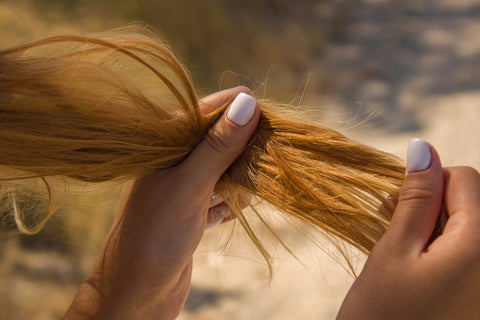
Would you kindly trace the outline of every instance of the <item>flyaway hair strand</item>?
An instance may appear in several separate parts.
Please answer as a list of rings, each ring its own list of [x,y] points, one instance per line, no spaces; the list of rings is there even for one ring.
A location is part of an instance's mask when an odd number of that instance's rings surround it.
[[[52,199],[69,189],[64,185],[91,184],[109,181],[129,181],[176,165],[183,161],[203,138],[211,126],[227,107],[229,103],[208,114],[201,114],[199,106],[200,102],[188,72],[167,46],[153,35],[130,28],[90,36],[74,35],[59,35],[0,51],[0,183],[3,191],[1,201],[3,229],[11,229],[13,219],[21,231],[28,233],[37,231],[53,211]],[[220,179],[230,194],[248,193],[272,205],[282,212],[318,227],[356,247],[367,254],[387,229],[394,207],[389,198],[397,196],[404,177],[404,162],[395,156],[358,143],[329,128],[299,118],[295,112],[285,107],[266,102],[260,102],[262,114],[257,128],[244,152]],[[241,224],[267,259],[268,254],[252,230],[235,197],[228,203]],[[47,201],[39,205],[38,194],[46,194]],[[45,211],[43,215],[33,214],[33,206]]]

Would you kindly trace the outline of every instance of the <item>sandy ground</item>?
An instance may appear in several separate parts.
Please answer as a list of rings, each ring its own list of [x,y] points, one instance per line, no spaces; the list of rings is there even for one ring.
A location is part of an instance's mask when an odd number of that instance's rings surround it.
[[[438,150],[444,165],[470,165],[480,170],[480,129],[478,124],[480,117],[480,42],[475,40],[480,32],[480,2],[475,0],[441,1],[391,1],[369,0],[355,3],[345,15],[349,22],[349,29],[342,40],[331,44],[322,59],[313,63],[312,68],[318,68],[331,82],[331,95],[319,97],[309,96],[305,103],[314,106],[322,100],[321,122],[339,129],[354,139],[404,157],[410,138],[421,137],[432,143]],[[274,212],[270,212],[271,221],[277,231],[298,256],[297,261],[272,239],[266,236],[265,241],[273,256],[273,279],[269,284],[267,265],[240,230],[236,230],[226,249],[221,246],[232,227],[230,223],[208,230],[195,257],[191,295],[179,319],[184,320],[230,319],[235,320],[330,319],[334,318],[347,291],[354,279],[344,268],[345,264],[331,243],[316,232],[304,226],[285,222]],[[17,240],[13,239],[0,245],[7,249],[0,253],[0,319],[26,319],[25,315],[35,314],[36,319],[59,319],[76,291],[77,284],[62,279],[62,275],[78,273],[64,257],[53,254],[38,260],[33,252],[23,256],[16,256]],[[364,258],[352,251],[351,257],[360,271]],[[36,271],[29,279],[18,266]],[[47,299],[51,305],[49,310],[41,308]]]

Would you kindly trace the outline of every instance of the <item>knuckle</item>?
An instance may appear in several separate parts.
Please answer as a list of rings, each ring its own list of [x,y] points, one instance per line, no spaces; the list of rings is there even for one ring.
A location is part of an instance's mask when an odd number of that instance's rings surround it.
[[[230,149],[231,148],[231,144],[229,143],[229,139],[227,139],[226,134],[226,130],[221,130],[218,125],[213,127],[208,131],[208,133],[205,137],[205,141],[208,147],[214,152],[219,153],[223,153]]]
[[[432,198],[436,193],[436,192],[437,191],[432,188],[426,188],[423,186],[414,184],[403,189],[402,190],[399,197],[399,203],[414,202],[420,201]]]
[[[467,166],[461,166],[453,168],[455,173],[454,174],[459,176],[462,177],[470,177],[479,178],[479,174],[477,170],[471,167]]]

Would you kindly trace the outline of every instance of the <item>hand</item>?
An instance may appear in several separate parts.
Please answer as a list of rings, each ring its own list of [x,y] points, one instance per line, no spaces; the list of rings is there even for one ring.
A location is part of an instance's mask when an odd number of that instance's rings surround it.
[[[439,158],[435,150],[425,142],[416,140],[411,143],[407,158],[407,174],[390,227],[371,253],[363,270],[347,294],[337,319],[480,319],[480,176],[474,169],[465,167],[447,168],[442,170]],[[443,233],[430,243],[429,239],[442,209],[442,202],[448,217]],[[414,161],[423,158],[428,160],[431,153],[430,166]]]
[[[218,179],[243,150],[259,119],[260,111],[249,89],[239,87],[211,95],[201,101],[202,112],[208,112],[238,97],[209,131],[208,135],[194,150],[186,160],[179,165],[138,180],[134,184],[127,199],[125,207],[117,218],[109,234],[95,267],[82,286],[66,316],[83,318],[98,317],[102,319],[173,319],[177,317],[188,295],[192,268],[192,256],[202,238],[208,220],[222,219],[211,208],[209,217],[209,203]]]

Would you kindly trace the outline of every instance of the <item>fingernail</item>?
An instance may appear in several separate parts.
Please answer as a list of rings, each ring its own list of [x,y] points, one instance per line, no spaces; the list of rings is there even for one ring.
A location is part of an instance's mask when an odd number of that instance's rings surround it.
[[[223,220],[223,217],[222,219],[210,224],[208,224],[205,226],[205,230],[212,228],[220,224]]]
[[[221,223],[225,218],[231,214],[231,212],[230,208],[225,202],[221,202],[221,203],[209,208],[208,210],[207,223],[204,229],[208,229],[213,227]]]
[[[407,172],[416,172],[426,170],[430,166],[431,158],[431,153],[430,148],[427,142],[423,139],[415,138],[410,141],[407,152]]]
[[[211,208],[219,204],[225,200],[220,196],[220,195],[215,192],[213,192],[210,199],[209,208]]]
[[[228,111],[227,116],[231,121],[240,126],[247,124],[252,117],[254,113],[256,104],[256,100],[251,96],[244,93],[239,93],[231,105]]]

